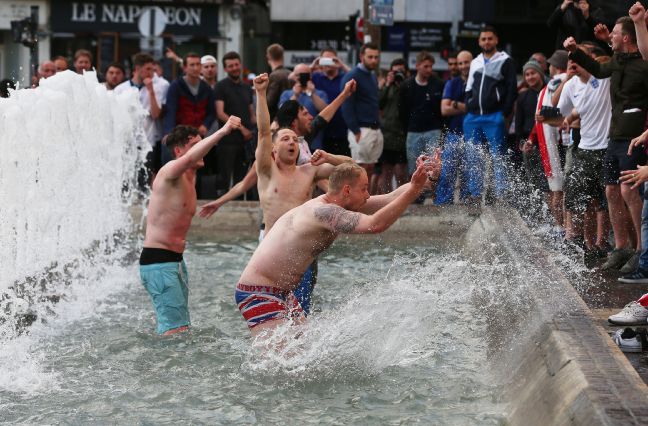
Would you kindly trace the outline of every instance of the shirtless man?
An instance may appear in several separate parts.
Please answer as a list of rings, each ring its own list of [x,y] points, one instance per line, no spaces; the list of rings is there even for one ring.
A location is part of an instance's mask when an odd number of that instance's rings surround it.
[[[211,136],[202,139],[196,128],[181,125],[174,128],[166,138],[166,145],[175,158],[160,169],[153,183],[147,218],[146,234],[140,260],[140,274],[143,285],[150,294],[157,315],[157,333],[166,335],[187,330],[190,323],[188,307],[187,269],[183,259],[186,235],[196,210],[197,198],[195,188],[196,170],[204,166],[203,156],[226,135],[242,126],[240,118],[231,116],[224,126]]]
[[[302,323],[305,319],[299,302],[292,293],[299,283],[303,273],[319,254],[330,246],[340,233],[379,233],[389,228],[424,189],[430,173],[430,180],[437,180],[441,169],[440,156],[438,152],[428,163],[420,158],[410,183],[402,186],[389,194],[370,197],[368,190],[369,184],[366,171],[356,164],[348,163],[337,166],[329,178],[329,189],[327,193],[287,212],[275,224],[258,247],[241,276],[235,294],[237,304],[253,335],[272,329],[286,322]]]

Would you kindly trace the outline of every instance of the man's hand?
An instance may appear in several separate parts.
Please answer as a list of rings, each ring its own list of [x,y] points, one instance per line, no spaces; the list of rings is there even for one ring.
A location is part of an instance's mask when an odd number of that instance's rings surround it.
[[[542,115],[538,113],[536,113],[535,117],[535,121],[539,123],[543,123],[545,121],[545,117]]]
[[[165,56],[169,59],[171,59],[176,62],[182,63],[183,59],[174,52],[171,48],[167,47],[165,54]]]
[[[621,171],[619,180],[624,184],[632,185],[630,189],[635,189],[648,180],[648,166],[643,166],[639,165],[636,170],[631,170]]]
[[[569,37],[564,41],[563,45],[566,50],[571,53],[572,52],[574,52],[577,48],[577,44],[574,38],[575,37]]]
[[[265,93],[267,89],[269,82],[268,74],[267,73],[263,73],[254,78],[253,83],[254,87],[257,92],[261,92]]]
[[[527,153],[532,151],[533,149],[533,142],[530,140],[526,140],[521,146],[521,151]]]
[[[608,27],[604,24],[602,23],[598,23],[594,28],[594,32],[595,38],[606,43],[609,43],[610,39],[610,35]]]
[[[234,116],[230,116],[228,120],[224,125],[222,129],[227,134],[228,134],[235,130],[240,129],[242,128],[241,119],[238,117]]]
[[[298,81],[293,87],[292,89],[293,93],[293,98],[294,96],[295,100],[297,99],[304,89]]]
[[[640,2],[636,2],[629,10],[629,15],[635,24],[643,23],[644,20],[645,22],[646,16],[646,11],[642,4]]]
[[[244,126],[242,125],[240,125],[239,129],[238,129],[241,133],[243,137],[244,141],[246,141],[246,142],[252,139],[252,132]]]
[[[151,78],[145,78],[143,81],[144,86],[146,87],[148,91],[153,91],[153,79]]]
[[[424,155],[419,156],[416,161],[416,167],[423,167],[430,181],[437,181],[440,175],[442,166],[441,159],[441,151],[438,147],[432,156]]]
[[[317,149],[312,155],[310,161],[312,165],[317,166],[327,163],[329,158],[329,154],[323,150],[319,149]]]
[[[389,71],[387,74],[385,82],[386,86],[389,86],[395,82],[395,75],[394,71]]]
[[[208,131],[207,127],[203,124],[204,125],[200,125],[197,130],[198,130],[198,132],[201,137],[205,137],[206,136]]]
[[[574,3],[574,0],[564,0],[560,6],[561,10],[564,12],[570,5]]]
[[[359,143],[361,138],[361,132],[360,132],[353,134],[355,135],[356,143]]]
[[[312,94],[314,94],[316,89],[316,88],[312,80],[309,80],[307,83],[306,90]]]
[[[357,85],[355,80],[351,78],[345,85],[343,91],[343,95],[344,93],[345,97],[350,97],[356,90]]]
[[[222,203],[217,200],[216,200],[202,206],[200,211],[199,214],[200,217],[207,218],[211,217],[222,205]]]
[[[629,157],[632,153],[632,150],[636,147],[643,145],[648,139],[648,131],[646,131],[639,136],[635,138],[632,139],[629,145],[627,153]]]

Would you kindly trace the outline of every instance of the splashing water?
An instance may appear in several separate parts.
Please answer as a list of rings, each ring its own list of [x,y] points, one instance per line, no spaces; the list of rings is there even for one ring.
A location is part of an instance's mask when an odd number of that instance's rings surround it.
[[[107,276],[121,274],[120,260],[127,251],[122,241],[130,237],[132,223],[128,208],[139,197],[133,181],[149,146],[140,125],[144,111],[133,93],[116,96],[98,83],[95,72],[80,75],[67,71],[41,81],[38,88],[12,91],[9,98],[0,100],[0,144],[3,148],[0,164],[0,231],[2,235],[0,273],[0,341],[3,347],[0,357],[0,377],[9,378],[9,382],[3,380],[0,387],[8,385],[28,388],[42,380],[34,375],[39,358],[29,356],[31,338],[19,335],[25,332],[24,326],[36,320],[28,332],[37,335],[43,330],[39,323],[48,322],[51,330],[58,321],[71,320],[97,308],[98,300],[115,289],[105,286]]]

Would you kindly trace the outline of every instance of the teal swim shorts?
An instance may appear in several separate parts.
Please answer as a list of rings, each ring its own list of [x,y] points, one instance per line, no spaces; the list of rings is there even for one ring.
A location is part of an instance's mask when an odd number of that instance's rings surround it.
[[[186,265],[183,259],[181,262],[171,262],[140,265],[140,275],[143,285],[151,297],[157,317],[157,331],[159,335],[176,328],[190,325],[190,317],[188,309],[188,278]]]

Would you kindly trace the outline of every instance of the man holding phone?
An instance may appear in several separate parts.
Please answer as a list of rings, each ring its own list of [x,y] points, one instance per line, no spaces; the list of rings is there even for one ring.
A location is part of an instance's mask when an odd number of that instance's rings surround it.
[[[289,100],[296,100],[300,105],[304,106],[313,117],[317,116],[328,104],[329,100],[328,96],[324,91],[316,89],[311,77],[311,72],[310,67],[306,64],[298,64],[291,75],[291,79],[296,82],[291,90],[285,90],[281,95],[279,100],[278,107],[280,108],[283,103]],[[310,148],[313,152],[316,149],[322,148],[323,135],[319,135],[312,143]]]

